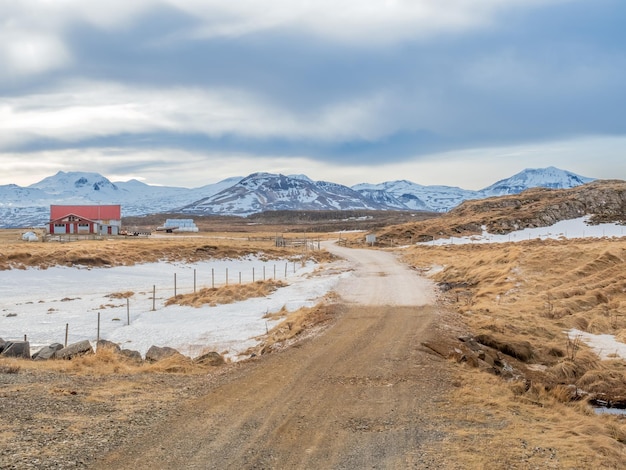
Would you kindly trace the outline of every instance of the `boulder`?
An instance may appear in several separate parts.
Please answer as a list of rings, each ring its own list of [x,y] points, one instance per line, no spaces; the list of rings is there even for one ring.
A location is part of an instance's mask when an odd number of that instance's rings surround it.
[[[10,357],[30,359],[30,346],[28,341],[10,341],[5,343],[4,348],[1,355],[5,357]]]
[[[105,349],[109,349],[119,353],[121,349],[119,345],[113,342],[104,339],[100,339],[97,343],[96,346],[96,350]]]
[[[225,364],[224,357],[217,352],[213,351],[208,353],[207,353],[197,357],[194,360],[195,363],[200,364],[214,366],[219,366]]]
[[[126,358],[130,360],[139,363],[143,362],[142,356],[141,355],[138,351],[126,349],[120,349],[119,354],[125,358]]]
[[[166,358],[176,355],[183,356],[176,349],[169,347],[165,347],[151,346],[146,353],[145,360],[150,363],[157,362]]]
[[[94,353],[92,346],[88,340],[82,340],[84,341],[77,342],[57,351],[54,357],[60,359],[70,359],[81,356]]]
[[[54,343],[44,347],[32,355],[32,359],[38,361],[44,360],[48,360],[54,357],[57,351],[63,349],[63,345],[59,343]]]

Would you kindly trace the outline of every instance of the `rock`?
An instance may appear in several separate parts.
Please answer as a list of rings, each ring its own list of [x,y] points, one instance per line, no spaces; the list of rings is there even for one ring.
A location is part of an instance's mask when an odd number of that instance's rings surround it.
[[[114,351],[115,352],[120,352],[121,350],[120,346],[117,344],[113,342],[106,340],[102,339],[97,342],[96,346],[96,350],[103,349],[109,349]]]
[[[143,362],[142,356],[141,355],[138,351],[126,349],[120,349],[119,352],[120,355],[132,361],[139,363]]]
[[[183,356],[176,349],[169,347],[159,347],[152,345],[146,353],[145,360],[150,363],[157,362],[166,358],[176,355]]]
[[[80,356],[94,353],[92,346],[88,340],[82,340],[84,341],[77,342],[57,351],[54,357],[60,359],[71,359]]]
[[[194,359],[195,363],[213,366],[219,366],[225,364],[225,361],[222,355],[214,351],[207,353],[202,355]]]
[[[38,361],[44,360],[48,360],[54,357],[57,351],[63,349],[63,345],[59,343],[52,343],[52,344],[44,347],[32,355],[32,359]]]
[[[2,356],[7,357],[23,358],[30,359],[30,346],[28,341],[10,341],[6,343],[2,352]]]
[[[523,362],[528,362],[533,356],[533,350],[531,344],[527,341],[509,341],[499,340],[489,335],[483,334],[484,335],[479,335],[475,338],[478,343],[490,347],[499,351],[502,353],[515,358]]]

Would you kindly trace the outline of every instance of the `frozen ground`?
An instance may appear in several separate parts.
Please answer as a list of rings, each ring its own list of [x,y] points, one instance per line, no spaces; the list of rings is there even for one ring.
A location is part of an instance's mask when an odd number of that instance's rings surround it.
[[[459,244],[482,243],[495,243],[516,242],[533,239],[563,239],[586,238],[619,237],[626,236],[626,226],[610,223],[595,225],[587,225],[587,216],[575,219],[569,220],[559,222],[552,226],[547,227],[531,228],[515,231],[505,235],[490,234],[484,229],[482,235],[477,235],[462,237],[453,237],[420,243],[424,245],[440,245]]]
[[[592,348],[597,355],[602,359],[626,358],[626,344],[617,341],[613,335],[605,334],[593,334],[575,329],[569,330],[569,337],[573,342],[576,338],[580,338],[585,343]]]
[[[23,339],[26,334],[33,352],[41,346],[55,342],[64,343],[66,323],[69,329],[68,344],[86,339],[93,342],[97,337],[98,312],[100,315],[100,337],[118,343],[124,348],[137,350],[144,354],[151,345],[174,347],[184,354],[195,357],[205,350],[215,350],[235,359],[237,354],[256,344],[255,337],[264,333],[275,323],[262,318],[266,313],[280,310],[284,306],[290,311],[317,303],[344,276],[341,272],[320,270],[318,265],[288,262],[284,260],[264,261],[252,257],[247,259],[214,261],[191,264],[152,263],[140,265],[109,268],[79,268],[57,267],[43,270],[35,269],[0,271],[0,338],[7,340]],[[194,269],[196,273],[196,288],[225,285],[227,268],[229,284],[238,284],[240,272],[243,283],[263,279],[265,268],[265,277],[285,280],[289,285],[278,290],[266,298],[256,298],[232,304],[200,307],[164,306],[165,301],[174,294],[174,279],[176,275],[177,294],[194,292]],[[135,293],[129,300],[130,321],[128,325],[126,299],[114,299],[107,295],[128,291]],[[153,285],[156,291],[154,312],[152,299]]]

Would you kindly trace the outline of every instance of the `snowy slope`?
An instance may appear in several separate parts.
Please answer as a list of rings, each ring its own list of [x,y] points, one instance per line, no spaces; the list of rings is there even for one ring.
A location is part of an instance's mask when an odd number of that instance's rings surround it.
[[[114,183],[98,173],[82,172],[60,172],[28,187],[13,185],[0,186],[0,228],[38,226],[46,223],[49,219],[49,205],[98,204],[122,204],[122,216],[141,215],[176,210],[196,200],[210,196],[234,184],[241,179],[240,177],[230,178],[214,184],[193,189],[174,187],[151,186],[136,180]]]
[[[184,212],[191,213],[239,215],[243,216],[263,211],[274,210],[337,210],[360,209],[388,209],[390,208],[367,200],[357,192],[348,187],[334,183],[326,182],[315,182],[300,175],[291,177],[280,174],[262,173],[255,173],[243,179],[236,184],[214,195],[198,201],[184,208]]]
[[[569,189],[593,181],[593,178],[584,177],[570,172],[553,167],[539,169],[526,169],[521,172],[516,174],[509,178],[501,180],[479,191],[480,198],[516,194],[517,194],[527,189],[537,187],[542,187],[554,189]]]
[[[456,206],[465,200],[470,199],[475,199],[479,197],[475,191],[467,190],[458,187],[440,186],[426,186],[418,184],[405,180],[398,180],[375,185],[367,184],[360,184],[352,187],[356,190],[365,195],[370,194],[374,191],[383,191],[391,195],[401,204],[403,209],[432,211],[439,212],[445,212]]]
[[[255,173],[244,178],[236,177],[194,189],[148,185],[136,180],[125,182],[112,182],[98,173],[82,172],[60,172],[28,187],[13,185],[0,186],[0,228],[38,226],[49,220],[49,206],[53,204],[122,204],[122,216],[140,215],[175,211],[197,214],[247,215],[267,210],[420,210],[446,212],[466,200],[517,193],[533,187],[570,188],[593,180],[553,167],[543,169],[528,169],[479,191],[474,191],[448,186],[425,186],[405,180],[391,181],[378,184],[359,184],[352,188],[331,182],[315,181],[302,174],[288,176],[268,173]]]

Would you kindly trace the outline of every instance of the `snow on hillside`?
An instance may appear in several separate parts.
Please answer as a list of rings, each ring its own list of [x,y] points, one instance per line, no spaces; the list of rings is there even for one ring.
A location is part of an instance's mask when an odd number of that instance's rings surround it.
[[[509,178],[501,180],[479,191],[480,197],[487,197],[517,194],[527,189],[537,187],[542,187],[554,189],[569,189],[592,181],[595,179],[585,177],[563,170],[553,167],[539,169],[527,169]]]
[[[491,234],[484,230],[482,234],[478,235],[459,237],[452,237],[444,239],[437,239],[432,241],[419,243],[423,245],[435,245],[440,246],[454,244],[469,244],[474,243],[478,244],[495,243],[516,242],[534,239],[566,239],[583,238],[624,237],[626,234],[626,226],[612,223],[607,223],[595,225],[587,225],[588,216],[580,218],[561,221],[551,226],[545,227],[531,228],[515,231],[505,235],[495,234]]]
[[[224,180],[217,183],[194,189],[175,187],[151,186],[136,180],[113,183],[98,173],[80,172],[59,172],[53,176],[48,177],[39,182],[24,188],[16,185],[0,186],[0,228],[37,226],[45,224],[49,219],[49,205],[100,204],[122,204],[122,216],[142,215],[176,210],[196,200],[210,196],[238,182],[241,178],[237,177]]]
[[[521,192],[532,187],[570,188],[593,180],[551,167],[543,169],[528,169],[479,191],[446,186],[424,186],[405,180],[394,181],[377,184],[361,184],[350,187],[327,181],[313,181],[305,175],[299,174],[289,176],[267,173],[254,173],[244,178],[238,177],[194,189],[148,185],[136,180],[113,183],[98,173],[80,172],[60,172],[26,188],[13,185],[0,186],[0,228],[43,225],[49,218],[48,209],[51,204],[122,204],[122,216],[150,214],[175,211],[196,214],[246,215],[269,210],[412,210],[446,212],[467,200]]]
[[[374,191],[383,191],[390,194],[402,205],[401,209],[416,210],[421,210],[439,212],[445,212],[458,205],[465,200],[479,198],[477,192],[456,187],[432,185],[433,186],[424,186],[405,180],[398,180],[375,185],[369,184],[361,184],[353,186],[354,189],[364,194],[368,194]]]

